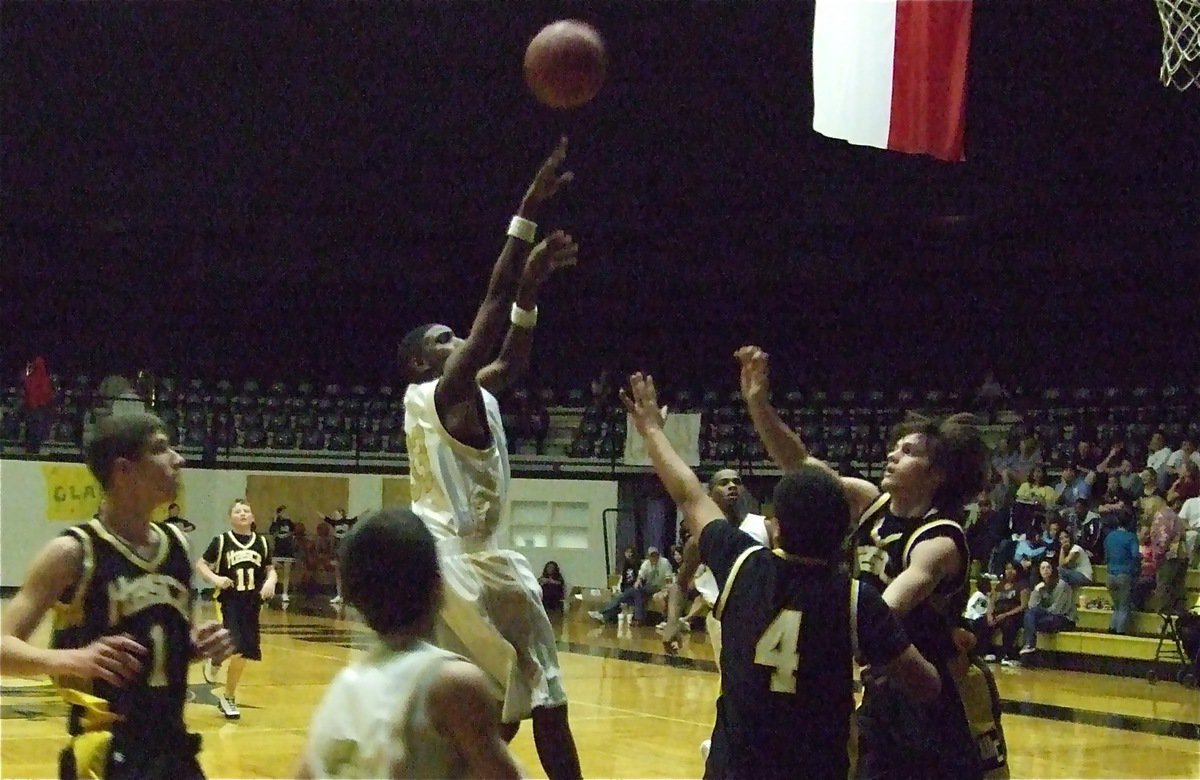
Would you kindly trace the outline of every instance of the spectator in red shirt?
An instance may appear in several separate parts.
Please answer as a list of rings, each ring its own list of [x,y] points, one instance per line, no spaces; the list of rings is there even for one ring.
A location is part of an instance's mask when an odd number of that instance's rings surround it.
[[[26,366],[24,378],[24,403],[26,423],[26,452],[37,454],[48,435],[51,407],[54,395],[53,385],[43,357],[38,356]]]

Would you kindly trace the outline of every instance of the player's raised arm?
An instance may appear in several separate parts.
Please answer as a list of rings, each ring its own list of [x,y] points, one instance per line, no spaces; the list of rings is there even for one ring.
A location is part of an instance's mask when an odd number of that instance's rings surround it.
[[[498,358],[479,372],[478,379],[480,385],[491,392],[498,393],[517,382],[528,368],[533,339],[533,331],[538,319],[538,294],[541,286],[556,270],[576,265],[578,248],[569,235],[557,230],[536,246],[530,253],[520,278],[510,318],[511,322]]]
[[[542,206],[566,183],[572,179],[572,173],[560,171],[566,155],[567,143],[565,136],[542,165],[526,193],[510,225],[506,242],[493,268],[485,297],[478,310],[469,333],[462,345],[447,359],[435,393],[438,408],[444,410],[474,400],[477,395],[478,374],[495,356],[496,345],[507,326],[526,254],[535,239],[536,225],[533,221]]]
[[[816,464],[836,474],[832,467],[813,457],[803,439],[782,420],[769,400],[769,355],[759,347],[750,345],[737,350],[734,355],[740,365],[740,390],[755,429],[773,462],[784,472],[795,471],[807,463]],[[878,489],[870,483],[859,479],[839,477],[853,518],[857,518],[879,495]]]
[[[724,513],[712,498],[692,470],[675,451],[663,430],[665,410],[659,407],[653,377],[639,373],[632,374],[629,380],[629,388],[620,390],[620,398],[639,432],[645,440],[647,450],[657,474],[673,500],[683,513],[692,537],[699,538],[702,529],[712,521],[724,518]]]

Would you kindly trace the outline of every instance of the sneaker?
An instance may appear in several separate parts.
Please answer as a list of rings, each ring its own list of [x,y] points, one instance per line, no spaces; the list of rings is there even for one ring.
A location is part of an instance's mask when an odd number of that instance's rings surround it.
[[[602,622],[607,622],[607,621],[603,614],[596,610],[592,610],[588,612],[588,616],[593,619]]]
[[[998,657],[995,653],[985,655],[983,660],[988,663],[995,663],[998,661]]]
[[[707,760],[711,747],[711,738],[703,741],[700,745],[700,752],[703,759]]]
[[[234,699],[226,697],[223,693],[217,696],[217,706],[227,720],[235,720],[240,718],[240,712],[237,707]]]
[[[331,599],[329,603],[336,605],[343,603],[343,598],[340,596],[336,596]]]
[[[690,633],[692,629],[690,622],[683,618],[679,618],[680,627],[680,631],[684,633]]]
[[[666,620],[656,625],[656,631],[661,634],[666,628],[667,624]]]
[[[281,603],[288,603],[290,600],[289,594],[285,593],[280,596]]]
[[[1037,650],[1036,646],[1025,646],[1020,649],[1019,655],[1023,656],[1032,654],[1038,651]]]
[[[211,684],[218,684],[220,680],[222,665],[214,664],[211,659],[206,659],[203,665],[203,675],[205,680]]]
[[[1015,659],[1005,658],[1000,662],[1003,667],[1019,668],[1023,665],[1019,660]]]

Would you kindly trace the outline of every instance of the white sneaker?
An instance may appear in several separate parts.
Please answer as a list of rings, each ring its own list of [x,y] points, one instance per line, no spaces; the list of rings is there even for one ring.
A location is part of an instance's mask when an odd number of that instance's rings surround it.
[[[223,693],[217,696],[217,706],[227,720],[235,720],[240,718],[240,712],[237,707],[235,701],[231,698],[226,697]]]
[[[203,665],[203,675],[205,680],[211,684],[219,684],[221,679],[221,674],[223,669],[223,665],[214,664],[211,659],[206,659]]]
[[[339,595],[331,599],[329,603],[332,604],[343,604],[343,598]]]
[[[998,660],[998,656],[995,654],[987,654],[983,660],[988,663],[996,663]]]
[[[711,739],[706,739],[701,743],[699,747],[702,758],[706,760],[710,752],[711,746]]]
[[[1020,661],[1015,659],[1011,659],[1005,658],[1000,662],[1002,666],[1007,667],[1016,668],[1020,668],[1022,665]]]
[[[588,611],[588,616],[595,620],[602,622],[607,622],[605,618],[599,611],[595,610]]]
[[[289,594],[285,593],[280,596],[281,603],[288,603],[290,600]]]
[[[656,625],[656,631],[661,634],[666,628],[667,624],[666,620]]]
[[[680,626],[680,630],[685,633],[690,633],[692,629],[690,622],[683,618],[679,619]]]
[[[1024,656],[1032,654],[1037,652],[1036,646],[1025,646],[1020,649],[1019,655]]]

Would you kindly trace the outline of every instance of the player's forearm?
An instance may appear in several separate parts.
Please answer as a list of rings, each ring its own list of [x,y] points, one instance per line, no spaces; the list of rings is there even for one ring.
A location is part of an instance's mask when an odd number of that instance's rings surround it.
[[[219,583],[221,578],[217,576],[204,559],[200,559],[196,563],[194,567],[195,572],[203,579],[216,587]]]
[[[58,661],[63,651],[35,646],[14,636],[9,635],[0,637],[0,674],[22,676],[55,675],[58,670]]]
[[[766,398],[747,401],[747,408],[754,426],[768,453],[774,463],[783,471],[794,470],[804,465],[809,456],[809,451],[802,438],[791,429],[779,416]]]
[[[658,476],[674,502],[683,512],[692,534],[697,536],[700,530],[698,518],[695,511],[696,503],[708,497],[705,490],[693,471],[682,459],[675,450],[661,428],[651,428],[644,437],[646,448]]]

